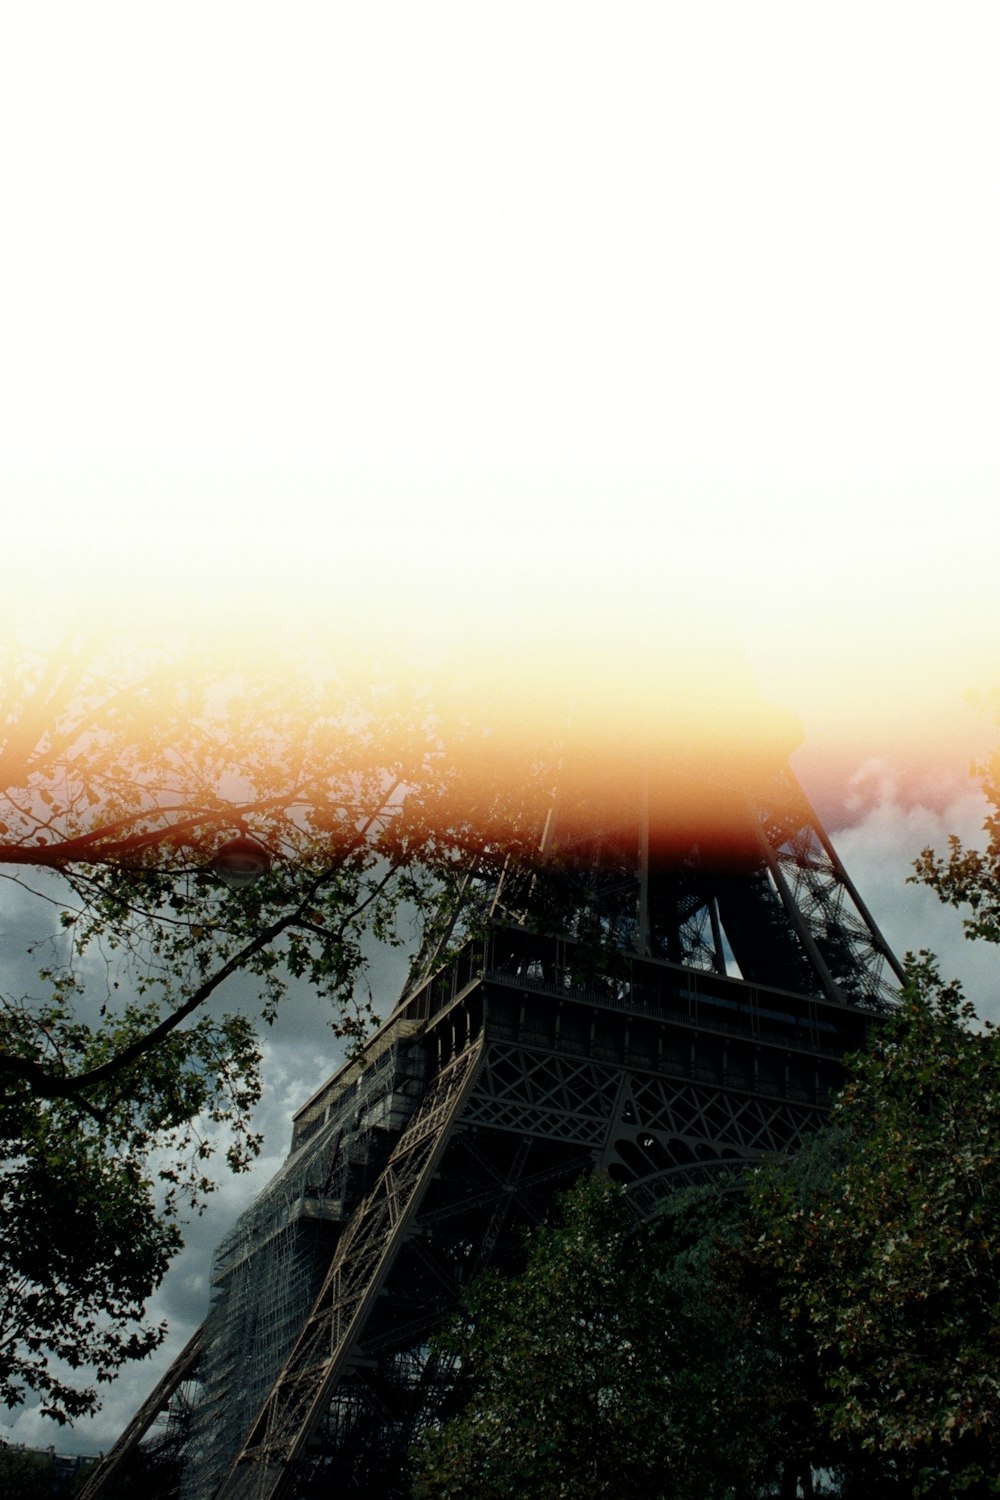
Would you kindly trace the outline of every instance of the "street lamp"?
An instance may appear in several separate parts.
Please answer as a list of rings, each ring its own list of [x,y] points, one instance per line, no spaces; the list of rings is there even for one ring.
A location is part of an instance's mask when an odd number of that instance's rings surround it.
[[[215,876],[232,891],[246,888],[267,873],[271,865],[271,855],[262,845],[244,832],[224,844],[216,851],[209,865]]]

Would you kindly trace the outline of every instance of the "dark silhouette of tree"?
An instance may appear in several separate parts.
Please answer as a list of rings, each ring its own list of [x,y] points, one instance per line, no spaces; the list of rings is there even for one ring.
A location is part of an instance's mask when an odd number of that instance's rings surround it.
[[[213,1185],[209,1159],[221,1143],[230,1168],[243,1170],[259,1147],[250,1116],[260,1092],[258,1026],[271,1020],[292,981],[324,1003],[333,1035],[349,1045],[365,1035],[376,1015],[365,982],[365,942],[415,944],[418,922],[430,923],[453,886],[518,839],[501,799],[481,734],[404,682],[269,659],[234,672],[203,657],[78,641],[55,649],[10,651],[2,663],[3,717],[0,733],[0,877],[22,905],[29,895],[52,918],[26,942],[9,926],[0,1012],[0,1387],[11,1404],[33,1389],[57,1419],[93,1409],[96,1388],[77,1384],[65,1367],[95,1366],[98,1383],[123,1362],[155,1347],[164,1330],[141,1325],[141,1309],[179,1243],[178,1215],[202,1204]],[[234,842],[259,854],[259,878],[234,890],[220,880],[213,865]],[[257,1014],[220,1009],[216,999],[237,974],[257,991]]]
[[[930,956],[923,955],[910,965],[910,981],[900,1010],[880,1028],[869,1051],[857,1058],[831,1117],[840,1136],[842,1157],[826,1181],[804,1195],[788,1166],[767,1174],[755,1187],[756,1261],[771,1278],[771,1293],[820,1379],[816,1396],[818,1425],[848,1461],[876,1455],[906,1495],[991,1494],[1000,1489],[1000,1392],[1000,1264],[993,1230],[1000,1216],[1000,1038],[990,1027],[980,1030],[957,985],[943,983]]]

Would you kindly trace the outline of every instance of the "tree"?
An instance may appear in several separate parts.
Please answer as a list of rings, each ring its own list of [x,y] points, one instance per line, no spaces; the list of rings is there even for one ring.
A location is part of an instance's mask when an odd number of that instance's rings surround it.
[[[658,1477],[669,1452],[669,1436],[661,1420],[664,1379],[661,1320],[650,1315],[657,1305],[642,1233],[620,1191],[606,1180],[587,1180],[562,1201],[563,1223],[534,1233],[524,1274],[509,1282],[491,1274],[476,1284],[465,1321],[447,1339],[449,1350],[459,1358],[473,1394],[462,1416],[427,1437],[419,1494],[446,1497],[475,1493],[485,1500],[508,1496],[614,1497],[623,1493],[667,1494]],[[635,1260],[622,1253],[627,1240]]]
[[[163,1330],[142,1326],[141,1309],[179,1242],[178,1215],[201,1206],[213,1183],[207,1164],[222,1134],[230,1167],[244,1169],[257,1149],[250,1113],[259,1095],[259,1055],[254,1016],[217,1010],[215,995],[236,973],[250,976],[259,996],[257,1021],[272,1019],[290,981],[299,980],[327,1004],[333,1033],[351,1043],[364,1035],[375,1014],[363,984],[365,938],[406,942],[399,913],[431,914],[474,859],[488,862],[498,822],[486,776],[474,787],[453,720],[446,745],[441,712],[427,698],[392,681],[260,662],[237,673],[203,659],[137,647],[118,652],[76,641],[64,649],[9,650],[3,665],[4,725],[0,756],[0,875],[54,912],[54,927],[29,941],[37,972],[25,976],[25,953],[8,953],[5,972],[24,976],[0,995],[0,1392],[12,1404],[34,1390],[60,1420],[93,1408],[97,1392],[53,1371],[52,1357],[74,1366],[94,1363],[98,1381],[160,1340]],[[245,889],[227,890],[210,872],[213,854],[236,835],[249,837],[267,853],[270,869]]]
[[[754,1207],[760,1229],[755,1259],[768,1272],[782,1313],[811,1351],[821,1382],[817,1400],[820,1427],[837,1446],[848,1468],[870,1457],[879,1461],[891,1493],[940,1496],[1000,1493],[1000,1260],[994,1236],[1000,1213],[1000,1038],[993,1029],[973,1030],[974,1013],[956,984],[943,983],[932,958],[925,954],[911,964],[902,1006],[876,1033],[871,1049],[857,1058],[831,1117],[843,1140],[844,1158],[825,1182],[803,1198],[788,1167],[767,1173],[755,1188]]]
[[[733,1179],[676,1193],[651,1222],[638,1223],[623,1190],[599,1175],[582,1179],[560,1202],[556,1221],[529,1236],[525,1271],[512,1279],[490,1274],[473,1287],[463,1316],[441,1340],[459,1362],[466,1404],[457,1416],[428,1433],[417,1460],[416,1495],[427,1497],[586,1497],[631,1494],[680,1500],[712,1500],[776,1492],[782,1458],[774,1452],[774,1415],[760,1398],[772,1377],[772,1352],[743,1325],[730,1298],[720,1296],[714,1269],[722,1248],[738,1241],[746,1198]]]

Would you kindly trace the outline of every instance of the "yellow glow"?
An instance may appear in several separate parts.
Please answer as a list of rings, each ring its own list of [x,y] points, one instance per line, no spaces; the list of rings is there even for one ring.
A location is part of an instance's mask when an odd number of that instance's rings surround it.
[[[521,774],[534,751],[561,753],[564,777],[591,777],[595,786],[630,776],[652,756],[673,764],[678,788],[685,782],[684,764],[712,765],[715,783],[737,778],[739,761],[761,753],[784,760],[805,738],[806,787],[817,796],[877,755],[891,761],[905,788],[932,774],[962,775],[989,735],[966,701],[967,689],[991,685],[1000,656],[995,633],[973,588],[944,615],[928,608],[912,572],[883,574],[872,594],[846,587],[870,566],[859,540],[859,558],[803,563],[803,534],[769,540],[765,553],[710,541],[716,518],[705,516],[704,553],[671,558],[665,536],[633,527],[625,511],[618,538],[580,521],[573,530],[540,526],[531,546],[502,530],[462,537],[458,514],[433,539],[346,529],[319,550],[300,545],[306,519],[283,538],[215,539],[194,556],[148,529],[123,540],[112,563],[92,562],[85,571],[70,559],[47,603],[21,596],[21,616],[133,650],[155,638],[225,674],[267,666],[395,680],[402,694],[427,690],[492,725],[480,773],[502,783]]]
[[[5,181],[11,302],[0,353],[5,612],[133,639],[154,632],[237,663],[282,645],[303,661],[394,662],[464,683],[514,726],[545,724],[571,708],[581,739],[629,749],[693,716],[708,737],[753,734],[731,677],[749,667],[761,697],[797,715],[833,777],[877,754],[960,771],[980,732],[962,697],[1000,671],[1000,613],[994,600],[1000,517],[996,387],[998,218],[992,145],[1000,128],[997,9],[973,3],[946,29],[902,3],[825,12],[779,0],[706,7],[435,6],[426,12],[385,0],[361,7],[174,6],[162,14],[99,0],[81,16],[58,3],[21,9],[0,57],[0,129],[18,148]]]

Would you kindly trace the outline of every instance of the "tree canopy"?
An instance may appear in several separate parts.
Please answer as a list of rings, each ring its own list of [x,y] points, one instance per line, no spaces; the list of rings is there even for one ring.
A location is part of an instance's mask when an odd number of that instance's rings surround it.
[[[664,1311],[649,1238],[642,1233],[620,1191],[607,1181],[586,1181],[564,1199],[562,1223],[536,1231],[524,1273],[511,1282],[492,1275],[479,1282],[470,1298],[466,1320],[445,1338],[450,1351],[459,1358],[473,1394],[463,1416],[428,1437],[420,1494],[446,1497],[476,1493],[488,1500],[517,1496],[595,1497],[639,1493],[653,1497],[671,1492],[663,1486],[671,1439],[662,1421]]]
[[[746,1273],[741,1260],[747,1210],[746,1190],[735,1177],[676,1192],[647,1223],[637,1220],[624,1190],[598,1174],[582,1180],[561,1199],[551,1222],[527,1236],[525,1270],[513,1278],[489,1275],[474,1286],[461,1316],[439,1341],[460,1365],[460,1413],[427,1433],[418,1456],[414,1494],[421,1497],[561,1497],[638,1495],[675,1500],[749,1500],[749,1496],[795,1493],[795,1481],[808,1467],[800,1440],[802,1393],[784,1380],[788,1354],[776,1317],[733,1292]]]
[[[924,954],[910,966],[910,980],[900,1011],[878,1031],[869,1050],[857,1058],[831,1116],[843,1155],[826,1181],[803,1193],[794,1167],[773,1169],[755,1183],[756,1258],[770,1276],[782,1315],[805,1343],[819,1381],[818,1427],[848,1464],[875,1457],[906,1494],[1000,1493],[1000,1265],[994,1230],[1000,1218],[1000,1038],[992,1028],[978,1029],[957,985],[943,983],[931,958]]]

